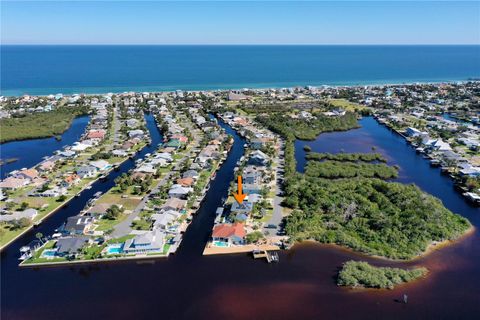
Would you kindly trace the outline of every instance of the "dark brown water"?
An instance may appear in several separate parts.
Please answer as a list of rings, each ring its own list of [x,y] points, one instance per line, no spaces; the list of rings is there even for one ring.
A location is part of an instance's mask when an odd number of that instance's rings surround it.
[[[1,269],[1,314],[3,319],[238,319],[475,319],[480,315],[480,240],[478,232],[453,245],[434,252],[422,259],[407,263],[393,262],[365,257],[337,247],[314,244],[303,244],[280,254],[280,264],[270,264],[252,260],[247,254],[201,257],[204,243],[210,235],[215,209],[233,176],[232,169],[243,151],[243,141],[235,134],[235,143],[231,153],[214,180],[206,200],[186,233],[184,241],[177,255],[150,263],[124,262],[80,266],[23,269],[17,268],[18,247],[29,241],[33,234],[28,234],[2,253]],[[391,163],[401,165],[401,182],[415,182],[423,189],[441,198],[448,208],[467,217],[474,225],[479,226],[480,209],[469,206],[454,190],[450,180],[431,167],[397,136],[370,118],[361,121],[362,128],[346,132],[321,135],[315,142],[308,142],[314,151],[369,151],[373,144]],[[363,259],[378,265],[409,267],[422,264],[431,270],[430,277],[392,290],[351,290],[335,286],[335,276],[342,263],[350,259]],[[297,161],[303,157],[301,148],[306,142],[297,142]],[[408,305],[396,301],[405,293],[409,294]],[[73,209],[65,209],[73,216]]]

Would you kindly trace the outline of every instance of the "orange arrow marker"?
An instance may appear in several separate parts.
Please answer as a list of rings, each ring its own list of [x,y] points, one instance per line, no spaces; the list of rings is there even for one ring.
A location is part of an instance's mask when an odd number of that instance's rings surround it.
[[[242,176],[238,175],[240,176],[237,177],[238,187],[237,193],[233,193],[233,195],[236,201],[240,204],[242,204],[243,201],[247,195],[242,193]]]

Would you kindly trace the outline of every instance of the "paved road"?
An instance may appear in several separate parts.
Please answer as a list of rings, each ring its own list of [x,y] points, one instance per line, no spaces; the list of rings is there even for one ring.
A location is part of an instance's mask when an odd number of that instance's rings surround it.
[[[115,145],[116,146],[118,143],[118,142],[120,134],[121,123],[119,120],[118,107],[116,102],[115,105],[113,109],[113,126],[114,130],[113,137],[113,143],[107,146],[107,151],[111,151]]]
[[[266,225],[271,224],[277,225],[277,231],[280,231],[280,226],[279,226],[282,221],[284,217],[283,212],[281,205],[283,200],[281,188],[283,182],[284,166],[284,144],[283,140],[281,140],[279,156],[280,159],[277,167],[276,168],[275,177],[276,181],[275,188],[275,196],[273,202],[273,212],[272,216],[269,221],[266,222]],[[264,228],[264,231],[268,231],[271,235],[275,229]]]

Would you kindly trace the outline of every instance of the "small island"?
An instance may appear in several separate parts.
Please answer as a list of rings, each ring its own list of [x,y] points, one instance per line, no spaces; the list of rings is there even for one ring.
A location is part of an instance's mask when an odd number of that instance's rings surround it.
[[[366,262],[349,260],[344,264],[338,275],[337,282],[338,286],[346,286],[354,288],[374,288],[391,289],[400,284],[407,283],[425,276],[428,272],[427,268],[422,267],[405,270],[400,268],[378,267],[373,266]]]

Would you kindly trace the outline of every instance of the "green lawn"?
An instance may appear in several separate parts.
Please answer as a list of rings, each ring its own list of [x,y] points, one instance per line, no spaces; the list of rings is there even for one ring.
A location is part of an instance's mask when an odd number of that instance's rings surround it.
[[[124,220],[125,220],[128,215],[129,214],[121,214],[117,217],[118,218],[113,220],[107,219],[100,219],[95,223],[98,225],[96,229],[94,230],[99,231],[104,231],[112,229],[113,227]]]

